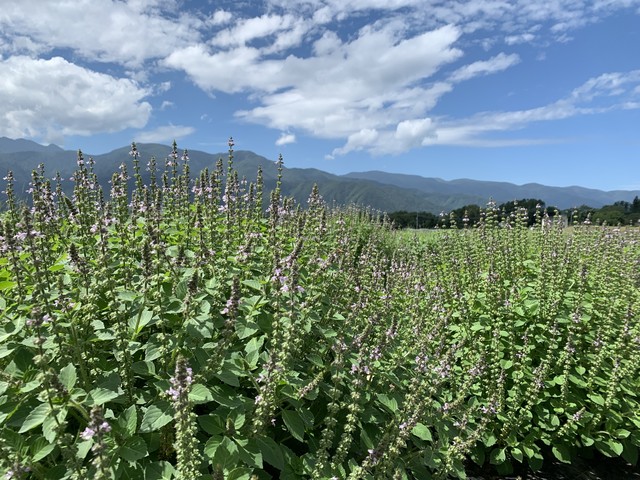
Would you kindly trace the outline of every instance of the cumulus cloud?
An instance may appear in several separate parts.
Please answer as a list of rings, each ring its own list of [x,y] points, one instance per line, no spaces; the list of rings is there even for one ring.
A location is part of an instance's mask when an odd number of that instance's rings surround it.
[[[282,133],[275,143],[278,147],[279,146],[290,144],[296,142],[296,138],[295,134],[287,133]]]
[[[178,71],[213,98],[216,92],[240,95],[248,103],[235,113],[236,118],[285,132],[294,131],[338,142],[334,155],[363,150],[373,153],[396,153],[435,143],[479,141],[483,132],[500,131],[530,122],[600,111],[606,107],[633,108],[639,100],[628,95],[638,83],[626,74],[593,78],[558,103],[524,111],[479,114],[467,119],[437,119],[430,110],[459,83],[482,75],[494,74],[516,65],[521,59],[517,54],[501,52],[485,60],[465,62],[465,50],[472,44],[491,50],[527,43],[545,44],[570,40],[574,30],[637,4],[640,0],[556,0],[544,3],[527,0],[472,0],[453,2],[428,0],[265,0],[262,10],[244,9],[230,2],[224,8],[181,9],[179,0],[78,0],[74,2],[43,2],[39,0],[4,0],[0,16],[0,61],[9,68],[0,81],[0,100],[4,100],[2,132],[15,136],[86,134],[125,128],[144,128],[152,110],[145,97],[164,94],[170,83],[155,83],[157,72]],[[186,126],[169,126],[141,134],[156,142],[191,133]],[[45,58],[53,52],[64,52],[78,64],[59,58]],[[281,146],[296,138],[286,132],[277,141]],[[344,34],[353,24],[367,24],[358,30]],[[24,85],[14,98],[11,84]],[[42,94],[57,88],[63,95]],[[95,72],[102,63],[107,74]],[[160,111],[169,106],[169,100],[162,101]],[[23,92],[33,89],[33,100]],[[478,128],[476,121],[487,122]]]
[[[99,132],[116,132],[130,127],[139,128],[145,125],[153,109],[145,99],[150,92],[129,79],[120,79],[77,66],[60,57],[54,57],[48,60],[19,56],[14,56],[6,59],[0,59],[0,65],[3,73],[0,77],[0,133],[10,137],[28,137],[46,140],[57,139],[69,135],[88,135]]]
[[[194,42],[199,38],[198,27],[202,24],[202,20],[192,15],[178,13],[173,9],[175,1],[157,1],[77,0],[73,2],[44,2],[40,0],[3,0],[0,16],[0,30],[5,38],[5,52],[29,54],[39,54],[57,48],[67,48],[86,59],[142,67],[146,59],[163,57],[176,47]]]

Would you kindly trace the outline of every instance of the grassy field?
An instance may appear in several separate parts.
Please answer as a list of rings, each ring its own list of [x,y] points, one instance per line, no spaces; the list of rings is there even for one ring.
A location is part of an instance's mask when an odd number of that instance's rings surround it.
[[[33,173],[31,205],[16,205],[8,175],[8,206],[0,216],[0,467],[10,479],[346,479],[464,478],[470,472],[505,474],[538,470],[550,462],[579,463],[596,455],[636,464],[640,442],[639,378],[640,234],[637,230],[578,225],[567,231],[555,225],[527,229],[525,212],[499,227],[494,211],[485,211],[481,224],[469,229],[443,229],[426,234],[393,231],[380,214],[354,208],[328,209],[316,190],[302,207],[274,192],[263,192],[260,172],[251,184],[234,174],[232,153],[213,170],[190,179],[187,157],[174,150],[162,166],[150,160],[151,183],[143,184],[136,150],[114,177],[108,202],[98,187],[91,162],[79,155],[73,195],[67,196],[38,171]]]

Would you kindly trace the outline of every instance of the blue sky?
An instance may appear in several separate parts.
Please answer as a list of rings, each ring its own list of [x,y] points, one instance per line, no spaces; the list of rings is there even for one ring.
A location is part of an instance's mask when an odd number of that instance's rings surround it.
[[[45,2],[38,0],[3,0],[0,22],[0,136],[31,139],[97,155],[136,142],[178,143],[179,147],[220,153],[233,135],[237,149],[250,150],[274,160],[282,152],[288,167],[312,167],[336,173],[374,169],[448,179],[465,178],[565,186],[579,185],[607,190],[640,188],[640,0],[457,0],[275,0],[253,1],[207,0],[84,0]]]

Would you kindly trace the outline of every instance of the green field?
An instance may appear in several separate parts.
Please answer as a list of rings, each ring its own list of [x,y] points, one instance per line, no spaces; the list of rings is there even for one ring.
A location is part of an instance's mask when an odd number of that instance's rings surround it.
[[[525,213],[500,226],[492,209],[484,212],[481,224],[469,229],[442,229],[430,233],[394,231],[381,214],[354,208],[325,207],[318,192],[311,192],[308,204],[299,206],[275,192],[263,192],[260,173],[251,184],[238,177],[229,160],[190,179],[187,160],[176,154],[161,165],[140,166],[135,156],[112,177],[111,192],[100,192],[90,162],[79,156],[73,196],[66,197],[58,185],[33,172],[31,205],[15,204],[9,175],[7,207],[0,216],[0,469],[11,479],[350,479],[463,478],[471,470],[503,475],[540,469],[551,460],[568,463],[605,456],[636,464],[640,442],[640,325],[640,231],[577,224],[569,232],[554,224],[527,228]],[[151,184],[142,184],[140,168],[151,168]]]

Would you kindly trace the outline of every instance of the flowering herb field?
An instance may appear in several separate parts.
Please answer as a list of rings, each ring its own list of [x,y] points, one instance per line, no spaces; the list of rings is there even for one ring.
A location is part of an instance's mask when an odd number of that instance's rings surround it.
[[[526,228],[526,212],[499,226],[492,208],[485,211],[480,225],[463,229],[442,229],[432,236],[400,236],[380,217],[363,210],[327,208],[315,189],[303,209],[281,196],[279,189],[263,194],[261,175],[250,185],[234,173],[231,141],[228,161],[190,179],[187,155],[173,150],[161,168],[150,159],[150,182],[143,182],[135,144],[128,164],[113,176],[108,202],[102,196],[90,162],[79,154],[73,194],[66,195],[39,170],[32,175],[32,204],[17,206],[9,174],[7,207],[0,215],[0,468],[10,479],[296,479],[462,478],[471,469],[505,473],[540,469],[544,461],[570,462],[593,455],[620,457],[635,465],[640,443],[640,326],[640,235],[637,230],[578,225],[569,232],[542,219],[535,229]]]

